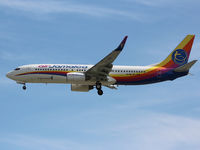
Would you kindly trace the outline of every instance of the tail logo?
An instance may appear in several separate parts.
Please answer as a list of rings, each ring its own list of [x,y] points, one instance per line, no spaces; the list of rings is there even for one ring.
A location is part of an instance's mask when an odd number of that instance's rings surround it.
[[[175,63],[181,65],[187,63],[187,56],[186,52],[182,49],[179,49],[175,50],[172,54],[172,59],[174,62]]]

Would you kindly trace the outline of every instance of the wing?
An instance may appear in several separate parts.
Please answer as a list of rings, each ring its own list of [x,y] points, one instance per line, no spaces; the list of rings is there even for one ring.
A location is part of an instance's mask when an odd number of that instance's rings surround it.
[[[118,47],[105,57],[95,65],[85,72],[85,74],[88,80],[94,79],[94,80],[98,81],[102,81],[107,80],[107,77],[111,70],[112,70],[113,64],[112,64],[117,57],[120,53],[124,47],[125,44],[128,36],[125,36],[124,38]]]

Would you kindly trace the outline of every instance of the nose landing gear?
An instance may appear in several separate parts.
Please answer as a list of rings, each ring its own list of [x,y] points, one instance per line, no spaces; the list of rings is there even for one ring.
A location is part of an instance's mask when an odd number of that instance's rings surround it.
[[[17,84],[22,84],[22,86],[23,84],[22,89],[25,90],[27,89],[26,84],[27,83],[21,82],[17,82]]]
[[[96,87],[98,95],[103,95],[102,86],[102,85],[98,80],[96,83]]]
[[[21,88],[24,90],[26,90],[26,86],[25,85]]]
[[[26,90],[27,87],[26,86],[24,82],[22,89],[25,90]]]

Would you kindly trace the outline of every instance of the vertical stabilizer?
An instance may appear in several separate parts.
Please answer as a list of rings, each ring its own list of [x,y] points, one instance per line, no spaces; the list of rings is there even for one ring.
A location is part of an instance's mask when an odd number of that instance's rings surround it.
[[[171,53],[166,59],[159,64],[157,66],[169,68],[176,68],[181,66],[187,63],[190,55],[190,53],[193,43],[195,36],[196,35],[187,35],[183,40]]]

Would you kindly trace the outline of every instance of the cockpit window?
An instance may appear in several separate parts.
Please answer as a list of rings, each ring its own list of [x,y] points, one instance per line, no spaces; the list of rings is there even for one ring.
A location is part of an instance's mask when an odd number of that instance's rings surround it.
[[[16,68],[15,70],[20,70],[20,68]]]

